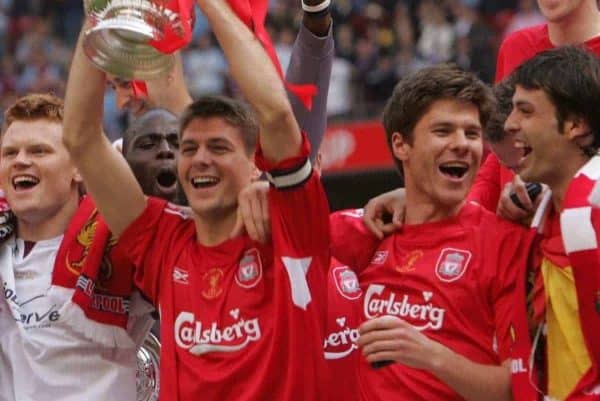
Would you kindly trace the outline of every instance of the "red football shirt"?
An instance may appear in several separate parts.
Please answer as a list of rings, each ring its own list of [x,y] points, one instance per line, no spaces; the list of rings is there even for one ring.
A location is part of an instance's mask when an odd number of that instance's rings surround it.
[[[506,77],[521,64],[541,52],[554,47],[550,40],[547,25],[543,24],[514,32],[505,38],[500,47],[497,60],[496,75],[496,82],[500,81]],[[490,154],[482,165],[469,195],[469,199],[478,202],[492,212],[496,211],[501,192],[505,184],[512,181],[514,173],[501,165],[494,154]],[[600,35],[583,43],[585,47],[600,56]]]
[[[322,348],[325,331],[326,275],[329,264],[329,234],[327,201],[318,177],[310,172],[310,164],[290,172],[289,161],[267,171],[286,171],[285,175],[275,178],[287,184],[285,190],[271,189],[269,195],[273,243],[263,246],[244,237],[227,241],[217,246],[207,247],[197,243],[194,222],[165,201],[149,198],[146,210],[123,234],[121,241],[127,248],[136,267],[135,282],[146,296],[159,308],[161,321],[161,400],[246,401],[303,401],[326,400],[327,370]],[[304,160],[308,154],[305,145]],[[289,188],[291,180],[296,186]]]
[[[515,304],[514,294],[517,274],[523,276],[528,253],[526,229],[501,220],[474,203],[465,204],[458,216],[439,222],[417,225],[406,225],[401,230],[381,241],[375,249],[371,248],[372,240],[368,237],[355,243],[353,247],[345,247],[345,254],[334,254],[341,259],[364,259],[359,252],[373,255],[367,266],[359,270],[359,281],[363,292],[361,310],[363,320],[385,315],[394,315],[406,320],[428,336],[475,362],[485,364],[500,364],[508,358],[512,340],[512,315]],[[438,401],[463,400],[457,393],[430,373],[396,363],[376,371],[363,359],[359,365],[359,383],[362,400],[409,400]],[[332,220],[333,240],[342,236],[344,231],[355,231],[356,224],[348,214]]]
[[[330,400],[359,401],[358,383],[356,378],[360,352],[357,345],[359,335],[358,328],[360,321],[360,302],[362,294],[356,274],[353,270],[332,258],[332,260],[328,276],[328,308],[327,329],[324,344],[325,357],[328,363],[333,384],[330,389]]]

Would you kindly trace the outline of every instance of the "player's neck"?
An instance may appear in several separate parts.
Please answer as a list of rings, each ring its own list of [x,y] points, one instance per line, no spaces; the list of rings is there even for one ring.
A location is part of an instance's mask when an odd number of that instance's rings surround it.
[[[35,216],[17,216],[17,236],[25,241],[30,241],[35,242],[54,238],[63,234],[66,230],[79,205],[78,194],[71,199],[61,208],[53,214],[41,217]]]
[[[426,196],[421,196],[414,191],[406,190],[406,201],[405,224],[411,224],[409,225],[431,223],[447,219],[457,215],[465,202],[461,202],[457,204],[447,205],[436,202],[428,197]]]
[[[212,214],[202,214],[204,215],[195,214],[194,217],[197,241],[204,246],[216,246],[228,240],[235,225],[237,214],[237,210],[223,214],[216,215]]]
[[[562,159],[560,170],[557,171],[558,175],[548,178],[544,183],[549,187],[552,192],[552,200],[555,210],[562,210],[562,204],[567,190],[570,183],[576,174],[590,159],[579,152],[571,158],[566,158]]]
[[[584,1],[581,6],[565,17],[558,21],[548,22],[548,30],[550,41],[556,46],[572,44],[579,44],[600,35],[600,12],[597,7],[596,2]]]

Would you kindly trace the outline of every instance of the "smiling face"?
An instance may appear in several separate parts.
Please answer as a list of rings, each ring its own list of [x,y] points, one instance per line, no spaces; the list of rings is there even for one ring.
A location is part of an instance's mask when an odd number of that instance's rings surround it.
[[[126,149],[124,149],[124,155],[142,188],[145,194],[158,197],[172,201],[176,201],[177,191],[177,181],[176,158],[179,146],[178,133],[178,122],[175,116],[165,111],[157,110],[148,113],[141,117],[127,133]]]
[[[482,130],[478,108],[473,103],[450,99],[441,99],[431,104],[428,110],[417,123],[412,133],[412,141],[404,141],[401,133],[395,133],[392,137],[392,149],[394,154],[402,163],[407,193],[410,191],[414,199],[446,209],[459,206],[464,200],[471,186],[481,161],[482,153]]]
[[[238,193],[250,183],[255,171],[252,155],[248,153],[243,141],[239,129],[227,123],[223,118],[217,117],[202,118],[196,117],[186,126],[181,135],[180,154],[178,162],[178,176],[191,208],[199,216],[213,219],[225,217],[236,211]]]
[[[65,206],[78,197],[78,189],[81,179],[62,142],[62,125],[57,122],[45,119],[27,121],[13,121],[2,136],[0,147],[0,187],[4,190],[7,201],[18,219],[33,224],[43,222],[58,214]]]
[[[520,158],[517,169],[520,176],[524,181],[550,183],[555,182],[555,176],[560,173],[560,169],[556,169],[557,161],[564,160],[566,156],[565,152],[573,146],[567,135],[563,134],[560,129],[556,114],[556,109],[544,91],[540,89],[529,90],[517,85],[513,100],[513,109],[506,122],[506,131],[514,135],[516,145],[519,149]]]

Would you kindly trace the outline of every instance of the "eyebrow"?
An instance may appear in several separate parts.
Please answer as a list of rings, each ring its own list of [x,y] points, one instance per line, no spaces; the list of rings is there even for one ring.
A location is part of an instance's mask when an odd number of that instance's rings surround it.
[[[159,140],[163,138],[166,138],[166,140],[170,140],[174,137],[178,137],[178,133],[172,132],[165,134],[153,132],[148,133],[138,134],[136,137],[136,141],[145,138],[150,138],[153,140]]]
[[[224,138],[210,138],[207,142],[211,144],[220,144],[231,145],[231,142]]]
[[[443,121],[434,121],[434,122],[430,124],[430,128],[450,128],[454,129],[456,127],[462,124],[456,124],[451,122]],[[482,129],[481,125],[475,124],[470,124],[466,126],[466,129],[471,129],[482,130]]]
[[[523,100],[517,100],[513,102],[513,107],[526,106],[534,107],[532,106],[534,105],[530,102]]]

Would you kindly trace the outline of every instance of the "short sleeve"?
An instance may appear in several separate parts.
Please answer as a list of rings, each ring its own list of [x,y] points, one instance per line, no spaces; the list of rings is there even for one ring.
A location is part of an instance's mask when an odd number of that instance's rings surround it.
[[[319,177],[313,170],[309,160],[310,146],[305,135],[303,135],[303,143],[298,156],[280,162],[274,165],[266,161],[260,148],[257,150],[256,163],[266,174],[271,186],[269,193],[269,208],[271,219],[273,244],[276,253],[280,256],[285,256],[295,258],[301,258],[328,254],[330,241],[329,234],[329,209],[327,199]]]
[[[363,210],[361,209],[339,211],[331,214],[330,221],[332,244],[332,256],[347,265],[357,273],[361,271],[369,265],[373,255],[381,241],[372,233],[368,229],[363,222]]]
[[[522,304],[523,296],[517,292],[523,289],[518,280],[526,280],[526,270],[533,242],[533,234],[525,228],[506,222],[499,222],[494,239],[494,254],[487,260],[498,260],[495,276],[488,279],[491,284],[490,301],[494,311],[496,332],[497,352],[502,362],[510,357],[515,335],[513,324],[515,313],[525,312]]]
[[[180,236],[180,229],[187,219],[186,215],[176,206],[162,199],[148,198],[146,209],[123,233],[119,239],[119,245],[134,266],[134,283],[147,298],[157,306],[160,288],[160,278],[167,255],[173,254],[174,243]]]
[[[503,41],[499,49],[497,58],[496,67],[495,82],[499,82],[503,80],[507,75],[506,58],[506,43],[507,42]]]

